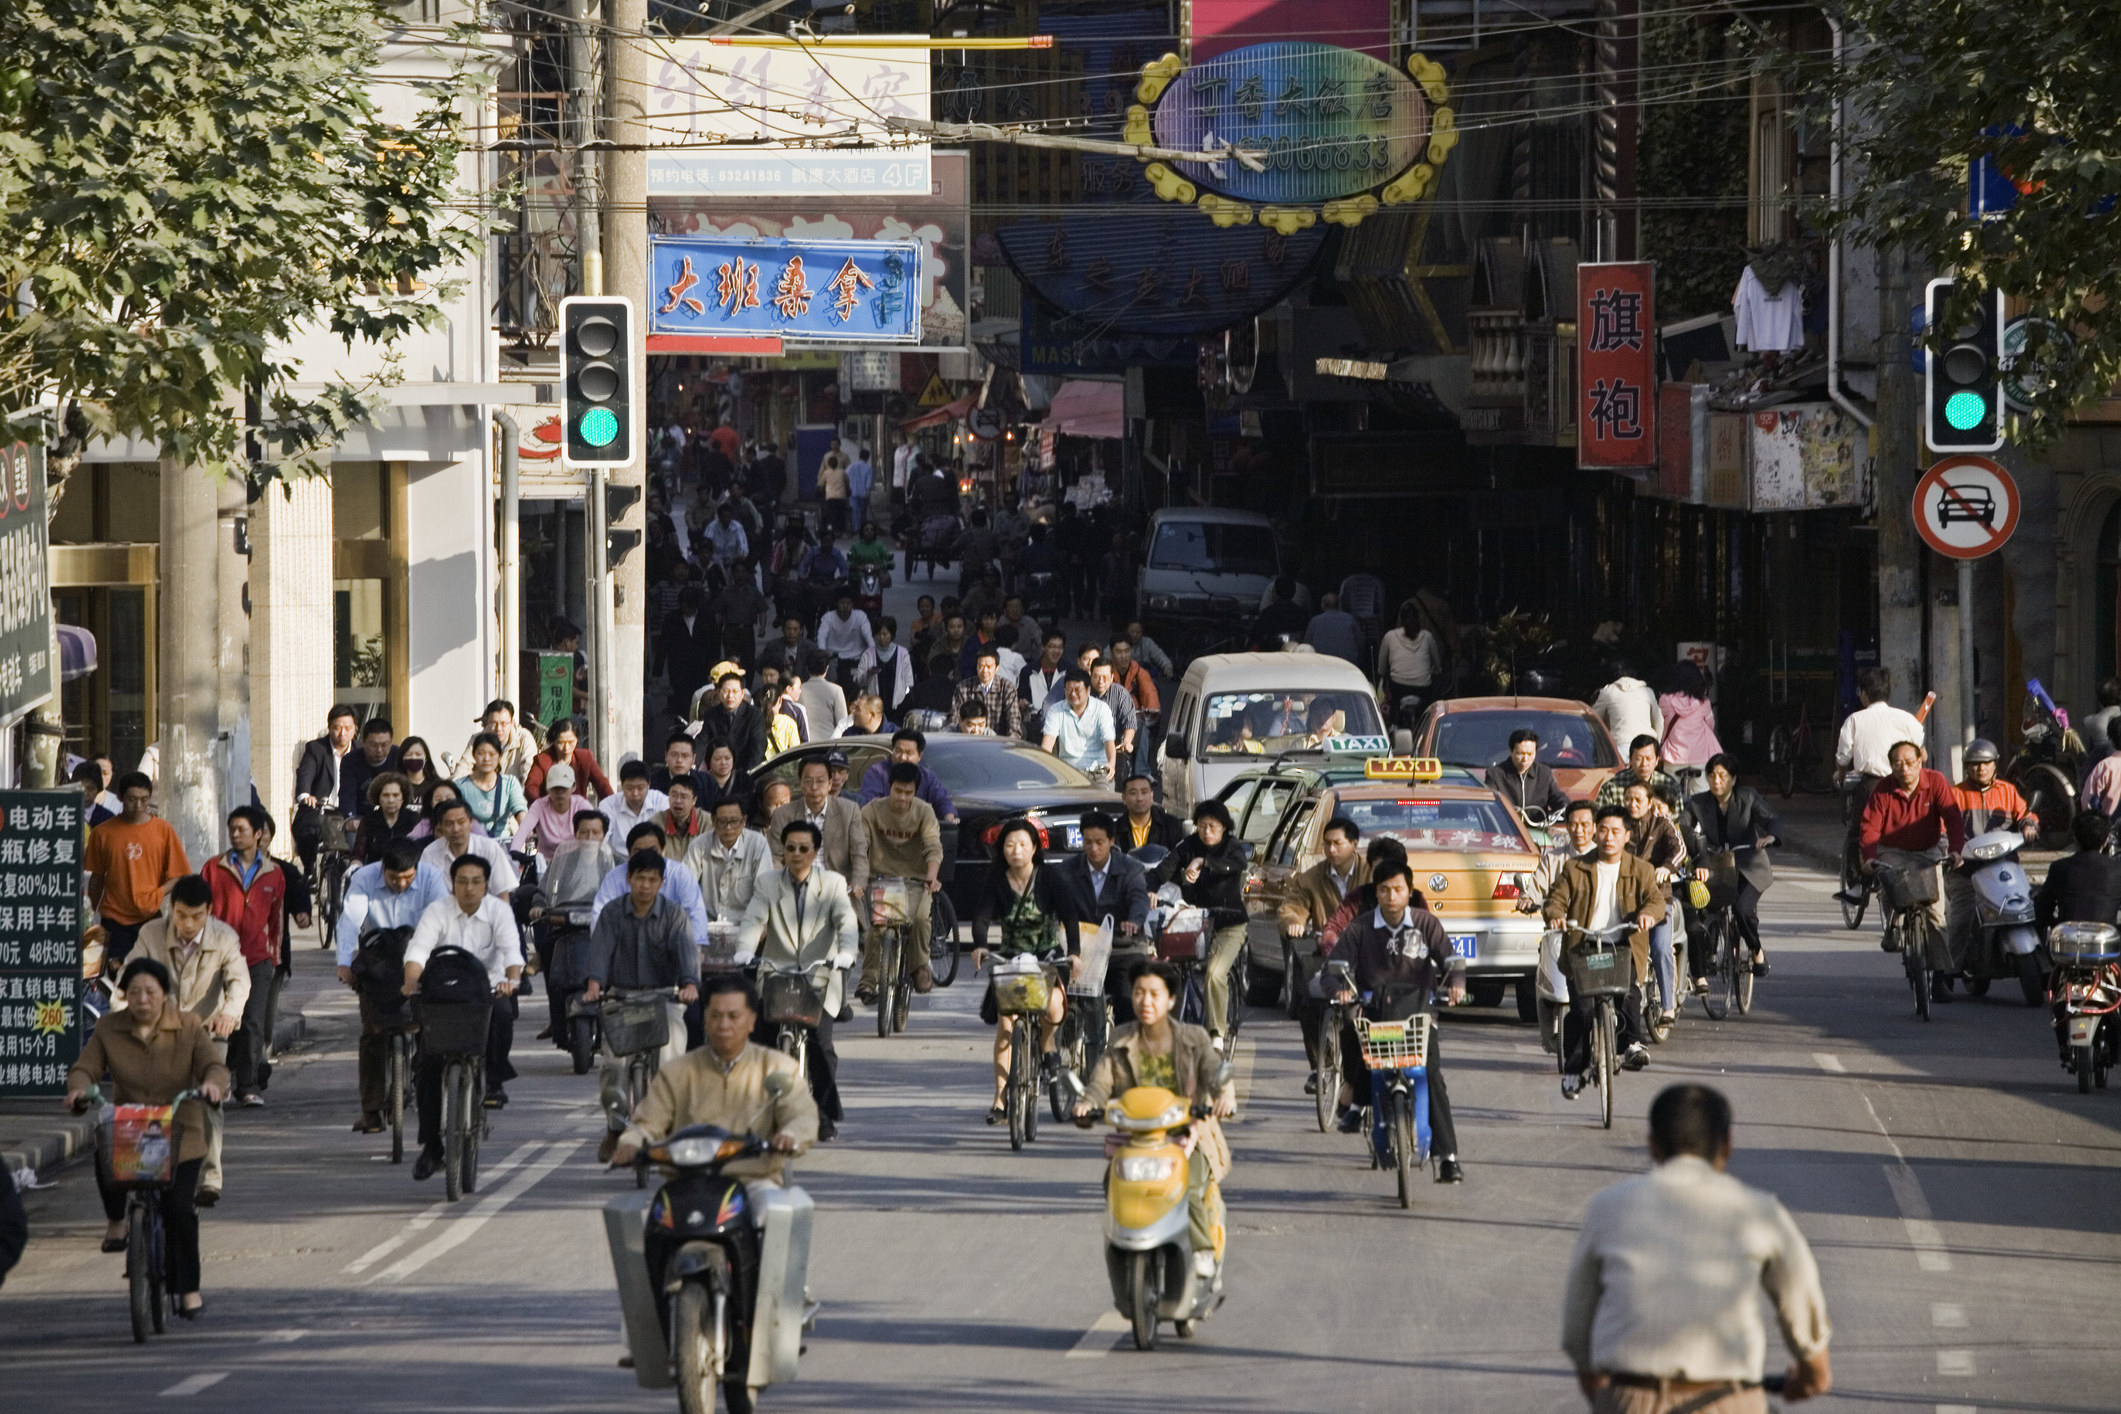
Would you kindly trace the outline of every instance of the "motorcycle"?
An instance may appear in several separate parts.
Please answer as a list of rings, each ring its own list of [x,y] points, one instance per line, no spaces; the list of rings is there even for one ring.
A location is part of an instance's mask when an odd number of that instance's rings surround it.
[[[582,983],[574,976],[573,954],[588,943],[592,911],[586,907],[550,910],[533,924],[536,947],[546,978],[555,1046],[569,1054],[575,1074],[585,1074],[595,1062],[600,1039],[597,1004],[581,1002]]]
[[[2016,977],[2028,1006],[2039,1006],[2047,1000],[2048,963],[2041,950],[2030,883],[2017,857],[2026,844],[2024,834],[2013,829],[1987,831],[1968,841],[1963,850],[1964,872],[1971,888],[1977,937],[1964,961],[1964,981],[1970,995],[1983,996],[1994,979]]]
[[[884,591],[890,583],[888,572],[877,564],[863,564],[857,568],[850,581],[857,611],[866,615],[873,631],[880,621],[884,611]]]
[[[677,1388],[683,1414],[713,1414],[720,1395],[732,1411],[749,1411],[760,1388],[795,1379],[803,1332],[814,1327],[818,1305],[808,1299],[805,1284],[814,1210],[813,1200],[800,1187],[753,1184],[722,1174],[725,1164],[766,1155],[768,1140],[712,1125],[693,1125],[641,1150],[634,1158],[638,1173],[657,1167],[671,1175],[652,1193],[622,1193],[603,1210],[636,1381],[642,1388]],[[797,1082],[777,1072],[765,1081],[769,1105]]]
[[[2050,848],[2064,847],[2070,838],[2070,825],[2077,808],[2077,782],[2084,747],[2077,733],[2070,726],[2067,714],[2054,703],[2037,679],[2028,680],[2021,748],[2002,771],[2002,777],[2014,785],[2026,801],[2028,810],[2039,819],[2041,844]]]
[[[2121,931],[2104,922],[2065,922],[2053,927],[2048,939],[2057,963],[2052,986],[2052,1014],[2063,1068],[2076,1076],[2079,1092],[2087,1094],[2094,1084],[2105,1089],[2109,1071],[2121,1062],[2121,1024],[2117,1024],[2117,1010],[2121,1010]]]
[[[1180,1339],[1189,1338],[1224,1299],[1223,1265],[1226,1245],[1219,1190],[1211,1178],[1208,1194],[1213,1249],[1210,1270],[1201,1272],[1192,1243],[1187,1197],[1189,1155],[1175,1135],[1209,1111],[1205,1100],[1189,1109],[1182,1098],[1166,1088],[1136,1086],[1107,1103],[1105,1119],[1118,1132],[1107,1141],[1110,1165],[1106,1184],[1105,1259],[1116,1308],[1129,1319],[1137,1350],[1154,1349],[1161,1320],[1171,1320]],[[1218,1076],[1218,1090],[1229,1084],[1233,1065],[1225,1060]]]

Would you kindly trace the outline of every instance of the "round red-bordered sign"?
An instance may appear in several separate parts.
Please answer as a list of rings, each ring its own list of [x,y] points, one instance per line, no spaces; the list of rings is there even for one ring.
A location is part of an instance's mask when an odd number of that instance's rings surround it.
[[[2011,475],[1990,457],[1957,454],[1934,463],[1919,479],[1913,499],[1913,517],[1920,537],[1937,553],[1956,559],[1978,559],[2000,549],[2013,533],[2020,514],[2020,496]]]

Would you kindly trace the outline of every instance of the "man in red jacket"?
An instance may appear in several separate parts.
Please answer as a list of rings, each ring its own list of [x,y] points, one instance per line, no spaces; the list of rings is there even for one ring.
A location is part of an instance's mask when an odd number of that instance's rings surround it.
[[[285,942],[283,932],[286,877],[263,848],[264,811],[246,804],[231,811],[226,820],[231,849],[209,861],[203,872],[213,892],[212,914],[236,931],[251,984],[241,1027],[231,1038],[229,1057],[235,1100],[247,1107],[263,1106],[263,1079],[269,1055],[272,993],[277,990],[277,971]]]
[[[1918,743],[1907,741],[1896,744],[1889,753],[1892,772],[1869,797],[1859,823],[1859,844],[1862,858],[1873,867],[1899,873],[1940,870],[1938,846],[1943,844],[1955,861],[1965,843],[1964,819],[1952,785],[1942,773],[1924,768],[1925,753]],[[1927,909],[1933,966],[1948,973],[1951,965],[1944,944],[1946,916],[1940,876]],[[1948,984],[1940,977],[1933,983],[1933,999],[1950,1000]],[[1883,945],[1888,952],[1899,950],[1897,935],[1887,932]]]

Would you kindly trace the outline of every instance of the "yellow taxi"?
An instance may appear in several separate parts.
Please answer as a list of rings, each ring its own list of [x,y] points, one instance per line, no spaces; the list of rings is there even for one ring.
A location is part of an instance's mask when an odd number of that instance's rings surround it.
[[[1252,976],[1277,967],[1285,978],[1298,973],[1277,921],[1279,906],[1295,877],[1324,858],[1323,834],[1330,820],[1343,816],[1358,825],[1363,843],[1386,834],[1405,844],[1419,899],[1442,921],[1455,952],[1466,960],[1469,990],[1476,1005],[1499,1006],[1513,988],[1520,1017],[1537,1019],[1534,983],[1542,926],[1539,917],[1516,911],[1524,880],[1541,856],[1515,814],[1473,773],[1426,758],[1390,757],[1309,773],[1308,788],[1292,791],[1281,817],[1256,851],[1247,884]],[[1274,951],[1271,959],[1260,956],[1264,944]]]

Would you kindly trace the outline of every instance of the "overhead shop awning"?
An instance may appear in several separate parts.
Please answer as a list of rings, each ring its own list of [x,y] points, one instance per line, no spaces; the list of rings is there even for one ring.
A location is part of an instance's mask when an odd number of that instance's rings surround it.
[[[1124,386],[1116,382],[1101,382],[1077,379],[1064,382],[1054,394],[1042,426],[1063,435],[1097,438],[1120,438],[1124,432]]]
[[[977,394],[968,394],[948,403],[904,420],[901,425],[903,431],[912,432],[960,419],[970,412],[977,402]]]

